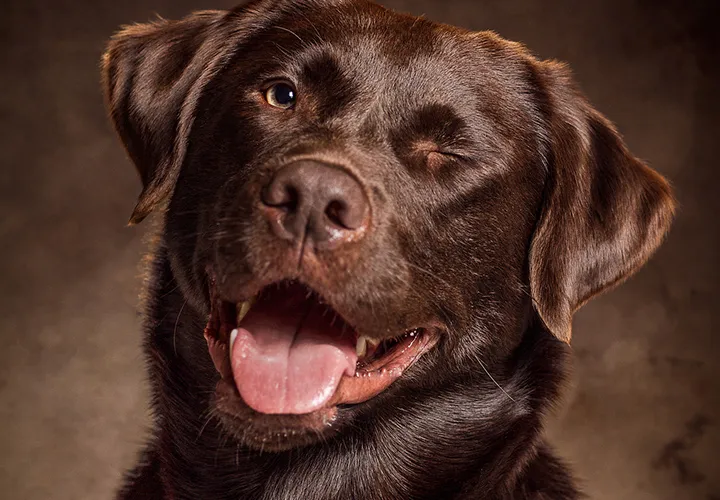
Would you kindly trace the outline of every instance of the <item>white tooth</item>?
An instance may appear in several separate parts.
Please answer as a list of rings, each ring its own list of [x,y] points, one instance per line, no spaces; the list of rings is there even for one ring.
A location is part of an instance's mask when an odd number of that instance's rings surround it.
[[[234,329],[231,333],[230,337],[229,348],[230,352],[232,352],[233,346],[237,338],[238,334],[238,329]]]
[[[362,357],[366,356],[369,348],[374,350],[380,345],[380,341],[378,341],[366,336],[361,336],[357,338],[356,351],[358,357]]]
[[[251,300],[241,303],[237,305],[238,312],[237,317],[237,324],[239,325],[251,308],[255,301],[255,299],[251,299]]]
[[[359,336],[357,340],[356,347],[356,353],[359,358],[361,358],[365,356],[367,352],[367,341],[368,341],[367,337],[363,336]]]

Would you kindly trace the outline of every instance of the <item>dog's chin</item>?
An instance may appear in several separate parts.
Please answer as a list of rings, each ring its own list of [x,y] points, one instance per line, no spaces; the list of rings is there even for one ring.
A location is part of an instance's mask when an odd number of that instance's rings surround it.
[[[220,299],[211,279],[211,311],[205,333],[210,356],[220,377],[215,393],[214,410],[226,430],[242,444],[264,451],[284,451],[328,439],[342,428],[339,408],[359,407],[385,391],[426,353],[435,346],[439,338],[439,328],[427,326],[411,328],[394,337],[373,335],[347,323],[341,314],[324,301],[321,295],[299,282],[281,282],[263,286],[254,298],[238,303]]]
[[[216,390],[213,411],[225,431],[238,442],[247,447],[263,452],[282,452],[310,445],[320,441],[326,441],[339,432],[342,426],[338,419],[338,407],[325,408],[305,415],[270,415],[256,412],[244,402],[231,382],[223,379],[218,382]]]

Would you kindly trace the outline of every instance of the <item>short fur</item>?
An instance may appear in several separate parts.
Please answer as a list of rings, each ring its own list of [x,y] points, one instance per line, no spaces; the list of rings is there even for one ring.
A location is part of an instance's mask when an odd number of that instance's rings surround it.
[[[160,244],[155,254],[147,307],[145,347],[153,393],[154,433],[137,468],[129,474],[118,499],[527,499],[571,500],[580,497],[570,474],[541,437],[543,416],[558,398],[566,372],[572,313],[590,298],[625,279],[648,259],[669,229],[674,204],[668,183],[629,153],[613,126],[586,101],[563,64],[537,60],[523,47],[488,32],[476,33],[389,11],[365,0],[256,0],[229,11],[204,11],[180,20],[128,27],[113,37],[103,61],[104,87],[111,118],[145,186],[131,220],[138,223],[162,202],[167,202]],[[319,291],[352,324],[387,334],[428,322],[442,326],[443,339],[388,390],[364,404],[340,408],[332,428],[296,445],[283,441],[281,430],[302,425],[290,417],[274,418],[253,413],[221,414],[214,388],[218,380],[202,335],[208,316],[208,268],[215,273],[227,300],[244,298],[261,284],[292,277]],[[261,191],[276,170],[293,159],[310,157],[339,164],[363,184],[372,210],[372,231],[361,240],[335,249],[316,248],[298,261],[298,249],[273,235],[256,207]],[[262,100],[262,87],[275,78],[291,79],[298,87],[298,104],[291,112],[271,108]]]

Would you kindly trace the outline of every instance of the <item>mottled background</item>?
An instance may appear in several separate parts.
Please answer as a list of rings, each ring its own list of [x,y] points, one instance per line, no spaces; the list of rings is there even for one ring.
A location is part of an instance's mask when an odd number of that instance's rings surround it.
[[[150,19],[155,12],[172,19],[195,9],[232,7],[228,0],[55,0],[11,0],[0,8],[0,378],[0,497],[10,499],[108,499],[142,441],[147,415],[147,392],[139,343],[138,293],[142,285],[139,265],[149,227],[124,227],[140,185],[105,118],[99,87],[98,63],[104,42],[120,24]],[[720,500],[720,401],[718,268],[720,197],[716,150],[719,136],[717,48],[713,33],[713,2],[642,0],[387,0],[388,5],[476,29],[490,29],[529,45],[539,56],[569,61],[589,98],[619,126],[633,151],[673,180],[681,205],[678,220],[666,245],[631,282],[587,306],[575,320],[576,377],[565,406],[551,423],[552,440],[576,470],[593,499]]]

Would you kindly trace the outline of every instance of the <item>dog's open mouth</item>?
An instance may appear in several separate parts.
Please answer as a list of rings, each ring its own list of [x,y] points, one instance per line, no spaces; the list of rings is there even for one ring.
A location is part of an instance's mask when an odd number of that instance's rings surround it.
[[[350,325],[315,292],[298,282],[283,282],[265,287],[253,301],[236,304],[213,298],[211,314],[205,333],[211,356],[216,368],[226,382],[232,383],[246,404],[258,413],[281,415],[301,415],[336,406],[362,403],[384,391],[437,342],[437,334],[429,328],[419,328],[407,331],[391,339],[378,339],[360,333]]]

